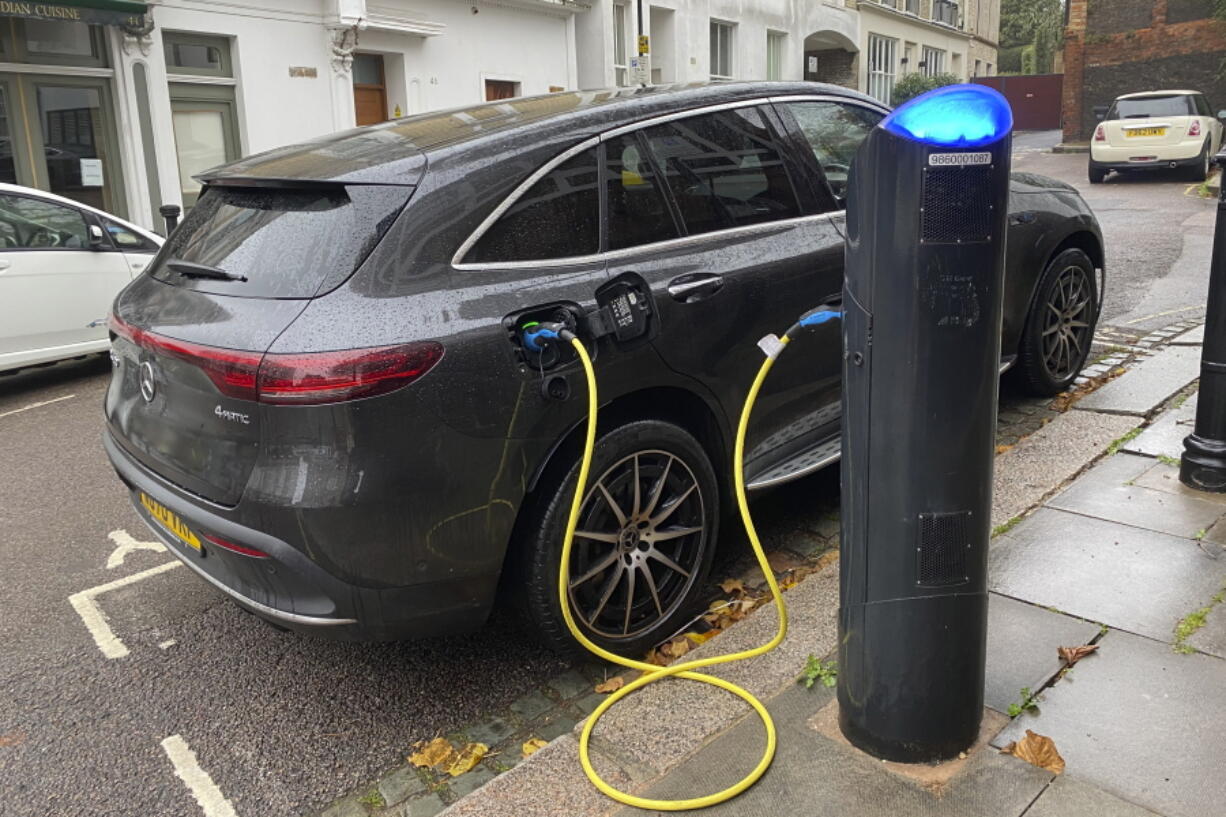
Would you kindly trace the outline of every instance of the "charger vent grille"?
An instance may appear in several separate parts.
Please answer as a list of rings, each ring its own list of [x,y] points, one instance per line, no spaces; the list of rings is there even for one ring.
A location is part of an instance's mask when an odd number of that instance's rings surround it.
[[[919,515],[919,540],[917,546],[917,585],[935,587],[960,584],[968,581],[967,564],[970,545],[971,511],[943,513],[927,513]]]
[[[993,216],[990,199],[991,166],[942,166],[925,168],[923,182],[921,224],[921,242],[934,244],[963,243],[980,243],[989,241]]]

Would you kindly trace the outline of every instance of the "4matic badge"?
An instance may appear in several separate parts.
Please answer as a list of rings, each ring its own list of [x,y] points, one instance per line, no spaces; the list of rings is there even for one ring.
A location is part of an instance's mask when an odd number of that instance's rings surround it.
[[[244,425],[250,425],[249,414],[223,409],[219,403],[215,408],[214,414],[220,418],[227,421],[240,423]]]

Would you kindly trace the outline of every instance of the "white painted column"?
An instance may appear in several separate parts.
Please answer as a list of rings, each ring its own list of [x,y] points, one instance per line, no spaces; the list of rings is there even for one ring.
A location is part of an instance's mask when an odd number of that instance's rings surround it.
[[[121,173],[128,219],[147,228],[154,226],[147,180],[148,176],[145,160],[144,145],[139,124],[138,99],[132,70],[134,65],[145,62],[152,41],[148,34],[138,37],[124,32],[114,25],[106,27],[111,52],[114,56],[115,77],[112,87]]]
[[[333,129],[338,131],[350,129],[356,126],[356,115],[352,79],[352,55],[357,43],[358,29],[356,24],[350,27],[325,29],[330,59],[330,71]]]

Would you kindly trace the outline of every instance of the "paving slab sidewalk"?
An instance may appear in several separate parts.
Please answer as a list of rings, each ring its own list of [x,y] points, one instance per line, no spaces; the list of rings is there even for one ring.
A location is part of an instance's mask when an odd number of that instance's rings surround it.
[[[1079,410],[1143,416],[1148,415],[1199,377],[1201,352],[1199,348],[1191,346],[1169,346],[1130,369],[1123,375],[1077,402],[1074,407]]]
[[[593,761],[618,776],[632,792],[665,785],[680,768],[701,769],[709,752],[726,751],[716,747],[730,735],[762,731],[755,718],[746,721],[746,706],[728,694],[701,684],[668,680],[635,694],[605,715],[593,733]],[[996,459],[994,524],[1005,523],[1053,492],[1139,422],[1138,417],[1067,411]],[[565,736],[445,810],[446,817],[536,817],[598,817],[619,807],[596,792],[578,768],[576,733]],[[1041,687],[1060,671],[1055,647],[1087,643],[1099,634],[1098,624],[994,594],[990,608],[988,705],[1003,711],[1017,699],[1022,686]],[[748,688],[771,706],[809,706],[796,701],[795,680],[808,654],[827,655],[836,646],[837,572],[836,566],[810,577],[785,595],[793,628],[780,648],[763,657],[716,668],[711,671]],[[1008,808],[1000,814],[1021,814],[1011,808],[1032,802],[1050,781],[1050,776],[1007,758],[992,756],[976,761],[978,771],[970,777],[991,785]],[[691,653],[686,658],[737,651],[767,641],[777,625],[772,607],[768,605]],[[831,771],[846,761],[847,747],[824,747]],[[886,785],[900,803],[914,803],[915,792]],[[962,809],[940,814],[975,813],[975,796],[969,796]],[[740,799],[738,814],[776,814],[776,810],[757,812]],[[883,813],[874,806],[872,810],[832,812],[849,815]],[[575,784],[587,790],[593,799],[570,794]],[[776,762],[782,776],[789,763],[782,754]],[[1015,768],[1015,778],[999,777],[1002,769]],[[553,790],[566,799],[550,797]]]

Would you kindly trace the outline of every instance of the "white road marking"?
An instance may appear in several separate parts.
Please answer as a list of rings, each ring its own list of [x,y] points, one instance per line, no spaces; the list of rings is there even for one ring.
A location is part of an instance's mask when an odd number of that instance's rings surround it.
[[[180,566],[181,562],[176,560],[126,577],[73,594],[67,599],[79,615],[104,656],[111,659],[122,658],[129,654],[129,649],[114,633],[110,627],[107,618],[95,601],[96,596]]]
[[[173,765],[175,773],[187,786],[206,817],[237,817],[235,810],[218,788],[208,773],[199,766],[196,756],[180,735],[176,734],[162,740],[161,745]]]
[[[0,418],[2,418],[48,405],[73,398],[77,395],[75,393],[47,400],[36,402],[20,408],[11,410],[4,412],[0,412]]]
[[[123,529],[110,532],[107,537],[116,545],[115,550],[108,557],[105,565],[107,569],[112,569],[123,564],[127,555],[136,550],[150,550],[156,552],[166,552],[166,548],[162,543],[155,541],[137,541]]]

